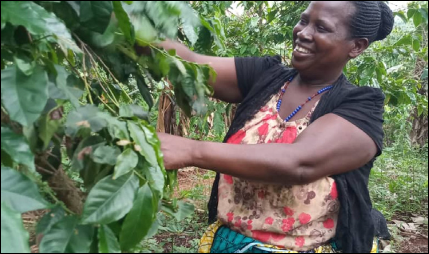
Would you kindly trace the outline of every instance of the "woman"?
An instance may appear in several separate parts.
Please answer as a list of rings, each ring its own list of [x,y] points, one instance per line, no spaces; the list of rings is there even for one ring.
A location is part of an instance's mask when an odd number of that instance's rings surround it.
[[[393,14],[384,2],[311,2],[293,31],[292,69],[282,66],[278,57],[251,58],[225,58],[205,56],[193,53],[179,43],[165,42],[160,45],[167,49],[175,48],[179,56],[189,61],[210,64],[218,74],[216,82],[212,84],[215,92],[214,97],[227,102],[240,103],[224,144],[191,140],[159,133],[166,168],[171,169],[193,166],[214,170],[218,173],[214,183],[209,204],[209,219],[212,224],[204,235],[200,247],[200,252],[293,252],[368,252],[373,251],[373,240],[380,229],[372,219],[374,215],[367,187],[368,177],[375,158],[381,154],[383,137],[382,122],[384,96],[379,89],[352,86],[341,72],[347,62],[363,53],[372,42],[383,39],[391,32],[393,25]],[[382,225],[385,230],[385,221],[381,216]]]

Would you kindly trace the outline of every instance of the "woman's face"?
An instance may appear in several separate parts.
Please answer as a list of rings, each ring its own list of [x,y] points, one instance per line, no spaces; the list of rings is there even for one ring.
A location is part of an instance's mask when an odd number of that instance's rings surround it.
[[[323,74],[334,70],[341,71],[350,58],[350,53],[353,47],[353,40],[349,40],[349,20],[350,16],[354,11],[354,6],[347,2],[332,2],[328,1],[320,2],[316,1],[311,3],[308,7],[302,14],[300,20],[293,30],[293,43],[292,64],[294,68],[301,72],[303,71],[316,74]]]

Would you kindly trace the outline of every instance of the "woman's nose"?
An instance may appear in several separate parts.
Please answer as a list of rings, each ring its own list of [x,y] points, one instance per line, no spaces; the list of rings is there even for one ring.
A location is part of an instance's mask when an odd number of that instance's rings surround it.
[[[311,41],[313,37],[314,29],[307,25],[302,30],[297,33],[298,38],[303,41]]]

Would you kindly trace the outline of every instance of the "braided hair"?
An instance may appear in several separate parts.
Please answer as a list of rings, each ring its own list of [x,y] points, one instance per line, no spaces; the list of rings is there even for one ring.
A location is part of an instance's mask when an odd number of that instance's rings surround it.
[[[352,38],[367,38],[370,44],[371,42],[382,40],[388,36],[393,29],[394,19],[393,13],[386,3],[379,1],[350,1],[355,8],[355,13],[351,15],[350,26],[350,32]]]

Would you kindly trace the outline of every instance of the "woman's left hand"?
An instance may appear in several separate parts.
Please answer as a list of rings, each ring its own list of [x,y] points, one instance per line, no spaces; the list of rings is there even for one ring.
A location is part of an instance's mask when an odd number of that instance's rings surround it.
[[[171,170],[183,168],[192,165],[193,157],[193,146],[197,141],[192,140],[164,133],[157,133],[159,139],[161,143],[161,148],[164,158],[164,162],[165,168]]]

